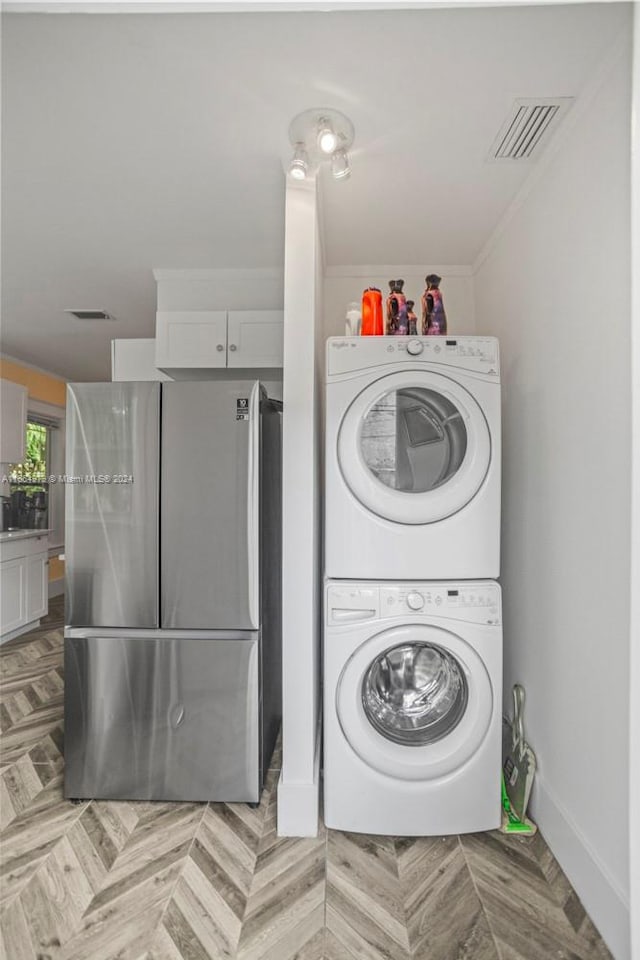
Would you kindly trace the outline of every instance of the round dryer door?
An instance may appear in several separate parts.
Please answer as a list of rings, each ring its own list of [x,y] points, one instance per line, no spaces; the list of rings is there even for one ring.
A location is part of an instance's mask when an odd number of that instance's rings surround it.
[[[338,435],[338,460],[343,477],[354,496],[370,511],[387,520],[409,524],[424,524],[444,519],[462,509],[475,495],[482,484],[489,468],[491,455],[490,433],[482,410],[472,395],[456,381],[437,373],[407,370],[381,378],[369,385],[354,399],[343,418]]]
[[[356,650],[344,667],[336,690],[336,708],[342,730],[351,747],[362,760],[383,774],[409,780],[425,780],[441,777],[455,771],[473,756],[486,736],[492,716],[494,699],[490,679],[482,660],[475,650],[459,636],[441,628],[427,625],[406,625],[387,630],[370,638]]]

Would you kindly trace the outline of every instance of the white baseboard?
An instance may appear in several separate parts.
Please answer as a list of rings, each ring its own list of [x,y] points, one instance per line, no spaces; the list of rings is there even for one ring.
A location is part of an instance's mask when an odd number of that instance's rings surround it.
[[[277,832],[280,837],[313,837],[318,835],[319,811],[320,774],[320,724],[315,749],[313,782],[295,782],[285,781],[281,773],[278,788],[277,819]]]
[[[572,820],[570,815],[538,775],[534,785],[531,806],[531,814],[590,917],[616,960],[631,960],[630,931],[630,912],[628,898]]]
[[[60,595],[64,593],[64,588],[65,582],[64,577],[50,580],[48,586],[48,593],[49,599]]]

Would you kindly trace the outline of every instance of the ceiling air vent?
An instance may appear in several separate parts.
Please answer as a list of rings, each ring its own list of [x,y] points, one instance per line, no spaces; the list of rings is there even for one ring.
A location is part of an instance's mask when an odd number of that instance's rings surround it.
[[[488,160],[530,160],[534,153],[538,153],[542,144],[547,141],[572,103],[573,97],[559,98],[520,98],[515,101],[490,150]]]
[[[100,321],[107,320],[111,321],[116,319],[114,316],[103,310],[92,310],[70,309],[65,309],[65,313],[72,315],[78,319],[83,320],[95,320]]]

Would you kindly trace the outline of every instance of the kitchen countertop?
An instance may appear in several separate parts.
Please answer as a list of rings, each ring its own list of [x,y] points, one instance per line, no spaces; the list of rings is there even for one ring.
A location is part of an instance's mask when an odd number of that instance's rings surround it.
[[[8,531],[0,531],[0,542],[17,540],[46,535],[51,531],[50,527],[45,529],[19,529]]]

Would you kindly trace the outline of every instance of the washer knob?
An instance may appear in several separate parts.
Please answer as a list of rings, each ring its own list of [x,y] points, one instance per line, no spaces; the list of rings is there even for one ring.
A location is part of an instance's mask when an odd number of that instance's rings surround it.
[[[416,611],[421,609],[424,605],[424,597],[420,593],[416,592],[412,592],[407,595],[406,600],[407,606],[412,610]]]
[[[407,344],[407,352],[412,355],[418,355],[423,352],[424,347],[423,343],[419,340],[410,340]]]

